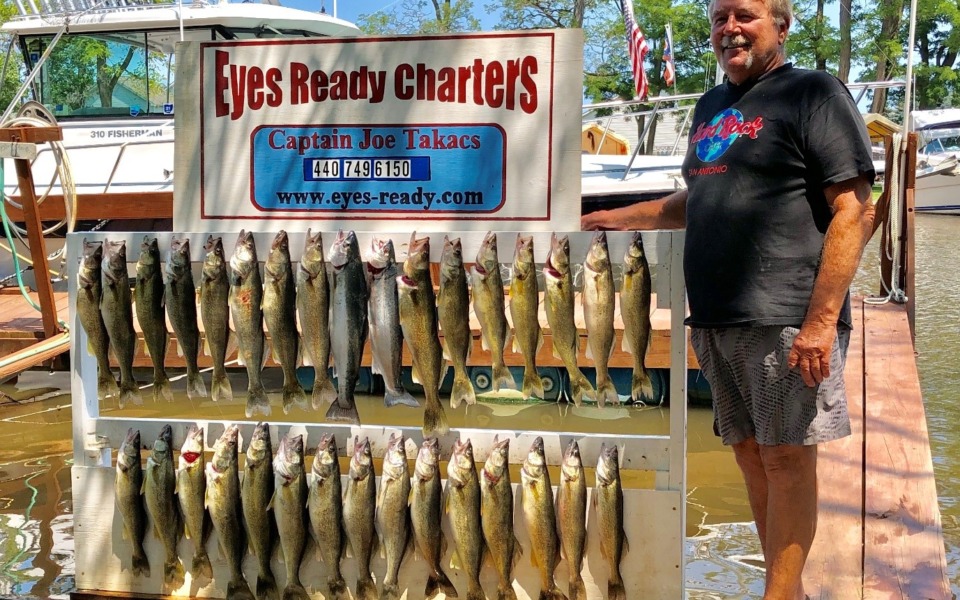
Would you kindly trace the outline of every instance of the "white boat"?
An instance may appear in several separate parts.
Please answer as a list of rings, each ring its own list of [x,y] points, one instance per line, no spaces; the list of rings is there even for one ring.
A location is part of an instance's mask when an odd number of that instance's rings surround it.
[[[61,194],[72,187],[78,195],[95,194],[127,195],[131,193],[172,192],[174,163],[175,45],[180,40],[219,40],[288,37],[355,36],[361,32],[354,24],[322,12],[313,12],[281,6],[275,0],[237,3],[196,1],[180,3],[167,0],[15,0],[19,14],[3,25],[2,31],[15,37],[12,46],[21,52],[26,70],[30,75],[32,98],[43,105],[30,111],[32,117],[54,118],[63,130],[63,143],[42,145],[33,169],[38,193]],[[54,180],[58,149],[64,149],[72,168],[72,186]],[[8,196],[19,194],[10,164],[5,189]],[[6,125],[15,124],[15,114],[5,116]]]
[[[913,130],[920,135],[918,151],[915,196],[915,210],[919,213],[946,214],[960,214],[960,141],[960,109],[937,109],[939,110],[912,111]]]

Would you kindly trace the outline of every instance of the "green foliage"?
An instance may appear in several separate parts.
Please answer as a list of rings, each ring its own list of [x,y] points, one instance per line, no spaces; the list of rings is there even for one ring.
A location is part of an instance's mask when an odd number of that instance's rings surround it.
[[[429,3],[425,0],[402,0],[400,4],[388,11],[382,10],[372,14],[361,14],[357,23],[361,30],[368,34],[392,35],[407,34],[427,34],[476,31],[480,29],[479,20],[473,15],[473,0],[434,0]]]

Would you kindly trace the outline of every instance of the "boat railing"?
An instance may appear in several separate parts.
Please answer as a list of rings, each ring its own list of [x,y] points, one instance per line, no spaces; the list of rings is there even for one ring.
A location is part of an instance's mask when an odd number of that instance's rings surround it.
[[[81,14],[88,13],[136,10],[152,10],[179,6],[178,2],[167,0],[154,1],[150,0],[14,0],[19,15],[12,19],[23,19],[40,17],[49,18],[65,18]],[[205,5],[210,4],[205,0],[191,0],[193,5]]]

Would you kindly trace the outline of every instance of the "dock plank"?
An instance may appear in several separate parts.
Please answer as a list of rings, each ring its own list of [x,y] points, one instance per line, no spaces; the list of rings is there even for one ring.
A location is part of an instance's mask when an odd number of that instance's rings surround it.
[[[863,448],[864,438],[863,415],[863,301],[859,298],[853,301],[853,329],[847,356],[844,376],[851,426],[851,436],[820,445],[818,456],[818,499],[819,509],[817,533],[804,573],[804,589],[811,600],[833,600],[862,598],[863,474]]]
[[[912,598],[937,600],[953,598],[947,578],[944,545],[925,415],[912,343],[905,308],[898,305],[868,305],[864,307],[865,446],[864,547],[863,598],[868,599]]]

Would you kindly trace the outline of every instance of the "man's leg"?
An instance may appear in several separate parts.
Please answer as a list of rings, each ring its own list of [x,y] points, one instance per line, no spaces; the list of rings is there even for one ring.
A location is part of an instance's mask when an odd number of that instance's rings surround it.
[[[766,531],[765,535],[766,589],[764,600],[803,600],[802,572],[815,535],[817,523],[817,477],[816,473],[817,445],[799,446],[758,446],[766,477],[767,492]]]
[[[766,557],[766,547],[768,492],[768,485],[767,478],[760,452],[760,447],[753,437],[732,446],[738,465],[743,473],[750,505],[763,551]]]

